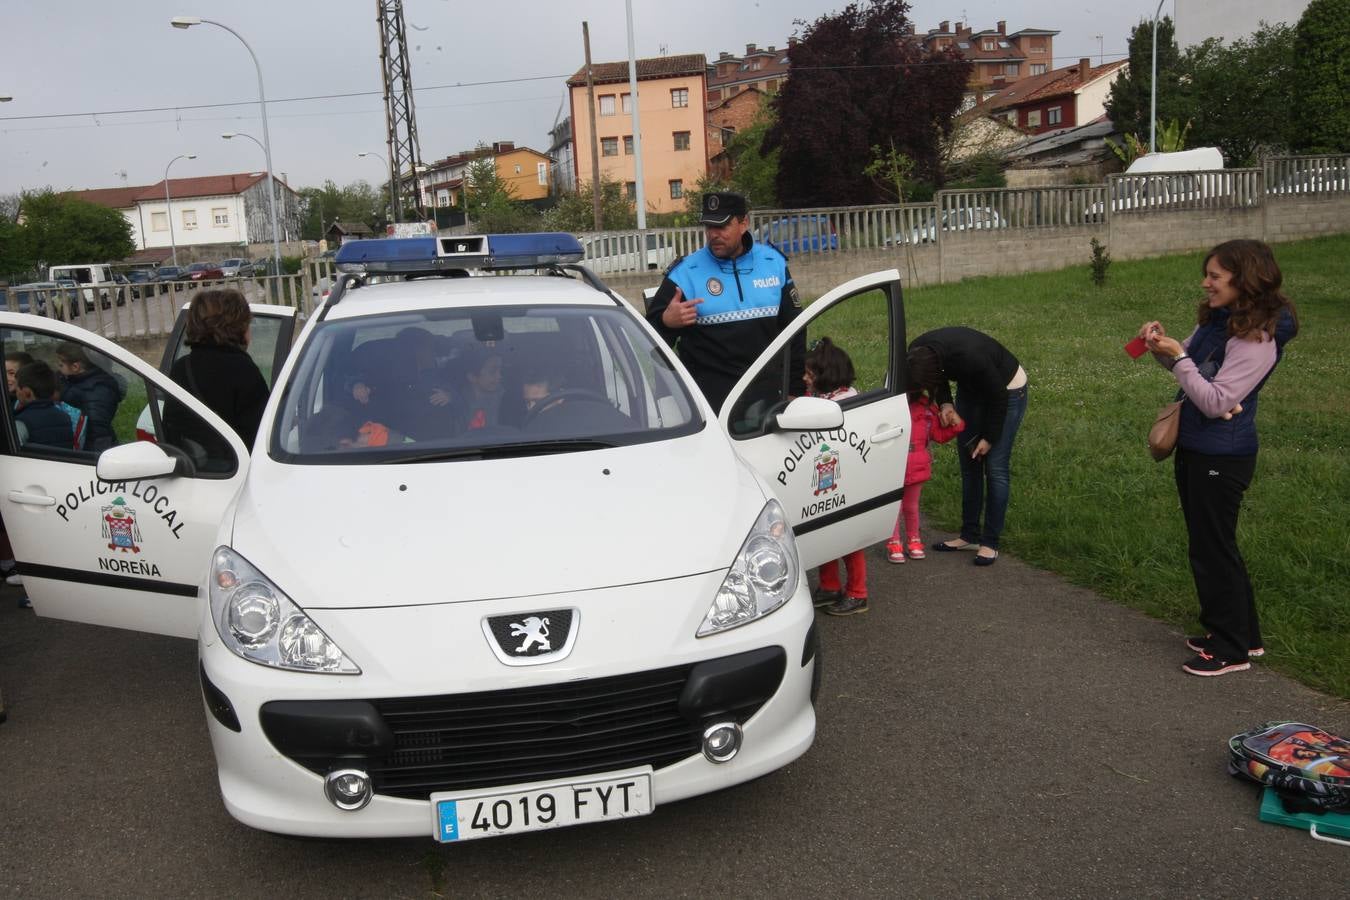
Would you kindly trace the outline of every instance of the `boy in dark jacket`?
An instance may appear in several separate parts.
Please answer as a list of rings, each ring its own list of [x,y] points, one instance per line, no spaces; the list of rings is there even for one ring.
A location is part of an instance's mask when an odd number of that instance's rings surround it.
[[[22,366],[16,374],[16,419],[21,426],[20,437],[23,442],[70,448],[73,444],[73,432],[69,416],[56,405],[56,375],[45,361],[38,360]]]
[[[82,346],[72,342],[62,342],[56,349],[59,370],[62,376],[62,400],[83,412],[87,420],[86,448],[98,451],[114,445],[117,442],[111,425],[123,395],[123,388],[112,375],[92,363],[86,355]]]

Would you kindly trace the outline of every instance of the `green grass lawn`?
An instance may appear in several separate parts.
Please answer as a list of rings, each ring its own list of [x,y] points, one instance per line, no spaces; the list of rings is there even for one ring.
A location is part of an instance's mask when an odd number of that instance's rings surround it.
[[[1084,243],[1081,265],[1056,272],[975,279],[905,292],[908,340],[936,326],[967,325],[992,335],[1017,355],[1030,376],[1029,407],[1013,454],[1013,491],[1002,547],[1020,558],[1194,634],[1198,607],[1186,557],[1186,538],[1172,475],[1172,460],[1156,464],[1148,454],[1144,437],[1158,408],[1173,397],[1176,382],[1148,356],[1133,361],[1122,349],[1144,321],[1157,318],[1178,338],[1191,332],[1199,300],[1202,253],[1111,264],[1106,286],[1094,287],[1088,276],[1089,247]],[[1337,696],[1350,699],[1350,462],[1350,301],[1350,235],[1275,246],[1288,294],[1298,306],[1302,329],[1262,392],[1258,425],[1262,444],[1255,478],[1245,498],[1238,537],[1258,596],[1266,654],[1263,664]],[[951,531],[959,527],[959,478],[952,445],[935,446],[935,475],[924,493],[924,512],[932,524]],[[1178,641],[1178,665],[1187,653]]]

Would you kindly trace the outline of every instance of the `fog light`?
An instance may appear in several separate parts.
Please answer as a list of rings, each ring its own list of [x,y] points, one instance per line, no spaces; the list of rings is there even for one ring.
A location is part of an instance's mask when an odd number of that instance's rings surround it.
[[[713,763],[726,763],[736,756],[742,744],[743,734],[740,724],[735,722],[725,722],[712,725],[704,731],[702,749],[706,758]]]
[[[371,780],[365,772],[355,769],[342,769],[331,772],[326,776],[324,784],[325,795],[334,806],[343,811],[356,811],[368,804],[373,794]]]

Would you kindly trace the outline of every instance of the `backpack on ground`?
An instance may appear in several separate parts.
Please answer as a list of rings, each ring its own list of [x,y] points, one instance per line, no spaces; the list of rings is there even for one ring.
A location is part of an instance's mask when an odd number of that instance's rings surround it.
[[[1229,739],[1229,773],[1250,779],[1273,788],[1282,796],[1296,801],[1310,809],[1327,810],[1350,810],[1350,741],[1306,724],[1293,722],[1267,723]]]

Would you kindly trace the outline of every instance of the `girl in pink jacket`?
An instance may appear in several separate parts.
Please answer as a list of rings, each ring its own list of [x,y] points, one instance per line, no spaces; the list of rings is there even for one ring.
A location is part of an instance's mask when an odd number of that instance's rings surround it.
[[[942,424],[936,407],[921,388],[915,387],[909,392],[909,404],[911,423],[911,434],[904,481],[904,489],[901,512],[891,538],[887,543],[887,557],[890,562],[900,564],[906,562],[906,553],[913,559],[925,558],[924,546],[919,530],[919,502],[923,484],[931,478],[932,460],[929,448],[930,440],[945,444],[964,429],[964,421],[949,427]],[[901,524],[907,539],[901,543]]]

